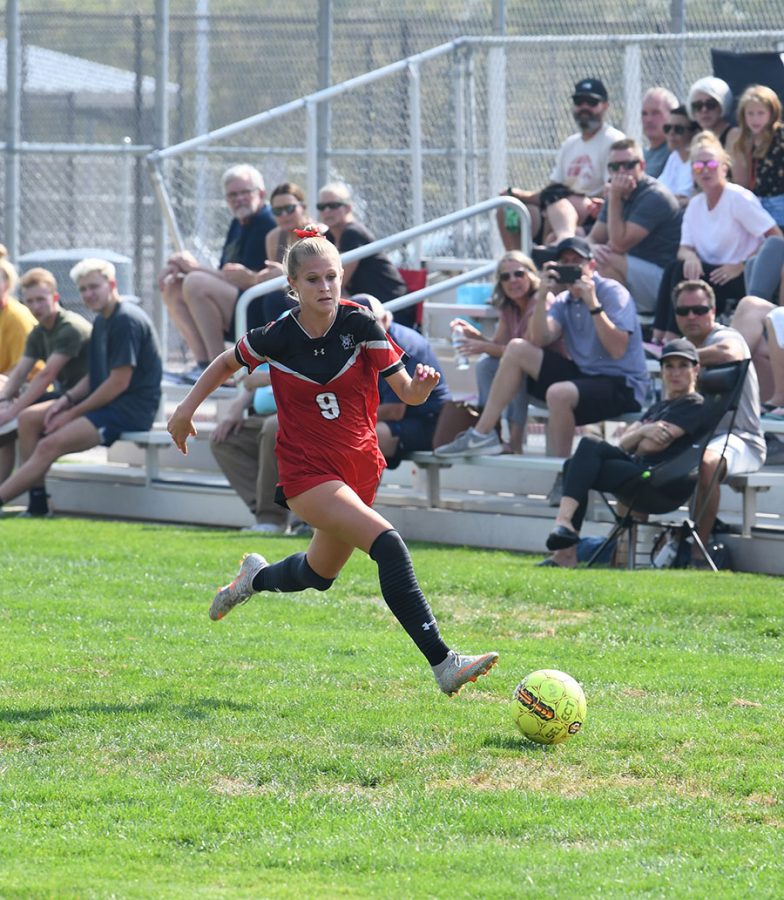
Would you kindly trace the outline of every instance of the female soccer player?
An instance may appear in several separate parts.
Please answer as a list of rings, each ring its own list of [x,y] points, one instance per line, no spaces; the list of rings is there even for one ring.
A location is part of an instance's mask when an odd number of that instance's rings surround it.
[[[273,565],[254,552],[244,558],[236,579],[216,593],[209,616],[216,621],[258,591],[295,592],[311,587],[324,591],[330,587],[356,547],[362,549],[377,563],[383,599],[429,662],[440,690],[452,696],[467,682],[487,673],[497,660],[495,651],[472,657],[450,650],[441,638],[436,621],[416,579],[406,545],[391,524],[371,508],[384,465],[375,433],[378,373],[385,377],[403,403],[423,404],[440,378],[434,368],[418,364],[412,379],[405,370],[403,353],[368,311],[353,302],[340,300],[342,269],[338,250],[314,228],[298,233],[302,239],[290,246],[285,262],[289,284],[299,304],[289,314],[244,336],[233,350],[226,350],[211,363],[169,420],[168,429],[177,447],[186,454],[188,437],[195,434],[192,417],[207,396],[244,365],[250,370],[268,361],[278,410],[279,430],[276,449],[279,465],[278,500],[315,529],[307,553],[296,553]]]

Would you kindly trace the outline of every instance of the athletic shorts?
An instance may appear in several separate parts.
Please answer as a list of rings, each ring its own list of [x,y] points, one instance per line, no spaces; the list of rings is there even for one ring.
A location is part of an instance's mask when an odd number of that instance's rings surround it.
[[[574,412],[576,425],[581,425],[609,419],[622,414],[640,411],[641,407],[635,398],[633,389],[627,385],[624,376],[587,375],[583,373],[573,361],[565,358],[556,352],[545,349],[538,379],[528,378],[528,390],[532,396],[544,401],[547,390],[552,384],[565,381],[572,381],[578,389],[579,399]]]
[[[757,471],[764,464],[765,458],[764,452],[748,443],[736,434],[730,434],[728,439],[727,432],[714,436],[707,446],[707,449],[719,454],[723,453],[727,468],[725,477]]]
[[[331,481],[340,481],[345,484],[338,474],[321,474],[313,476],[311,480],[301,480],[297,482],[296,486],[290,489],[292,498],[297,496],[319,485]],[[368,507],[373,505],[380,480],[376,479],[373,483],[358,486],[354,485],[348,485]],[[286,492],[282,484],[277,484],[275,494],[275,503],[287,510],[289,509]]]
[[[152,420],[146,419],[135,422],[130,420],[126,412],[122,412],[108,403],[107,406],[85,413],[84,417],[90,421],[98,431],[100,436],[100,445],[110,447],[119,437],[122,432],[129,431],[148,431],[152,424]]]
[[[638,314],[649,316],[655,315],[660,284],[664,273],[663,268],[653,263],[628,254],[626,255],[627,266],[626,285],[635,303]]]
[[[386,459],[387,466],[390,470],[398,467],[406,453],[418,451],[432,451],[433,439],[438,416],[404,418],[396,421],[389,421],[385,423],[389,428],[393,436],[398,437],[398,443],[394,456]]]

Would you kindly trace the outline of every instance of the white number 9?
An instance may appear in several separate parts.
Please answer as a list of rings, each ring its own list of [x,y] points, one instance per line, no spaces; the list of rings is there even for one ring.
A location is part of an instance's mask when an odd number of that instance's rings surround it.
[[[338,418],[340,414],[340,410],[338,400],[335,394],[331,392],[326,392],[316,396],[316,402],[324,419],[333,420]]]

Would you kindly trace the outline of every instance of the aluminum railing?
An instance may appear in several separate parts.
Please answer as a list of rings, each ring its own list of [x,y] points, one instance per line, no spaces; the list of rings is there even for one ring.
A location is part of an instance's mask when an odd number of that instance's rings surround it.
[[[513,197],[502,195],[413,227],[342,254],[341,259],[344,265],[353,262],[418,239],[425,235],[502,207],[513,207],[519,211],[521,222],[521,246],[524,253],[530,253],[531,239],[530,215],[522,202]],[[477,265],[459,274],[396,299],[385,303],[385,307],[393,312],[416,304],[438,294],[443,293],[478,278],[487,276],[495,270],[496,261],[488,261]],[[238,340],[247,330],[247,307],[252,300],[277,290],[288,289],[287,276],[279,276],[251,288],[242,293],[237,302],[235,314],[235,333]]]

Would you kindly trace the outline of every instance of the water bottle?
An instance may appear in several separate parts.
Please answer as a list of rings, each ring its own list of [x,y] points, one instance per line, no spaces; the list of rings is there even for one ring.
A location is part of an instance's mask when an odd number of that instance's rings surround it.
[[[463,326],[457,325],[452,328],[452,345],[454,349],[455,357],[455,362],[457,370],[467,370],[470,366],[470,362],[469,357],[464,353],[463,344],[465,337]]]
[[[504,208],[504,223],[506,231],[510,233],[519,233],[521,228],[520,212],[517,208],[509,206]],[[507,193],[510,197],[514,195],[511,187],[507,189]]]
[[[652,561],[652,565],[656,568],[671,568],[678,554],[678,540],[674,537],[670,537],[663,545]]]

